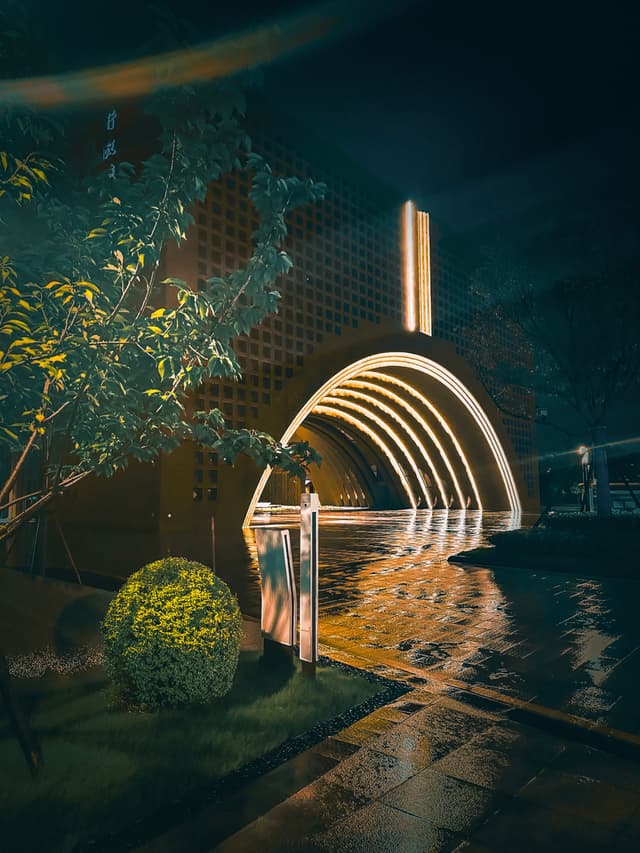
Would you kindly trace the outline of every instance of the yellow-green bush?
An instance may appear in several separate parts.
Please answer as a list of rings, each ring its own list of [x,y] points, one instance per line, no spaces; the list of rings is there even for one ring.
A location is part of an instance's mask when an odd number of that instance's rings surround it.
[[[106,662],[113,679],[127,701],[152,707],[204,702],[226,694],[230,689],[237,666],[242,630],[242,620],[237,601],[225,583],[203,564],[176,557],[171,557],[146,565],[130,577],[113,600],[102,624]]]

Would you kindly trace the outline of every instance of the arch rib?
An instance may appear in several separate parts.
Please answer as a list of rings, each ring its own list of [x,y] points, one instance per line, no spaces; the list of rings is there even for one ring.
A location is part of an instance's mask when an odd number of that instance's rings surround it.
[[[433,430],[419,412],[396,393],[379,385],[359,379],[354,379],[344,383],[345,387],[362,389],[374,391],[392,400],[397,404],[408,411],[414,419],[428,435],[437,449],[451,479],[457,496],[460,508],[465,508],[466,503],[462,489],[455,470],[447,453]]]
[[[401,482],[412,508],[417,510],[417,502],[410,484],[405,473],[386,443],[377,435],[378,434],[359,419],[337,408],[323,404],[319,404],[314,409],[314,414],[321,414],[342,419],[358,429],[370,438],[373,443],[376,444],[386,457]]]
[[[360,375],[382,380],[402,388],[425,405],[436,418],[443,429],[447,434],[455,447],[461,460],[466,472],[479,510],[483,509],[477,484],[470,465],[466,456],[455,434],[446,420],[440,412],[431,401],[419,392],[408,383],[394,376],[389,375],[379,371],[374,372],[364,372]]]
[[[426,357],[404,352],[386,352],[380,354],[364,357],[344,368],[324,383],[300,409],[281,438],[282,443],[290,441],[296,430],[316,406],[333,390],[349,379],[356,378],[361,372],[394,367],[401,367],[416,370],[435,379],[445,386],[462,404],[471,415],[486,441],[494,458],[502,479],[511,512],[520,514],[522,510],[515,482],[504,451],[490,421],[475,398],[462,382],[445,368]],[[248,526],[261,493],[271,472],[268,468],[263,474],[257,487],[244,519],[243,526]]]
[[[333,393],[327,396],[323,402],[329,403],[336,407],[349,409],[368,419],[377,425],[381,430],[389,435],[406,460],[420,486],[425,500],[429,508],[432,508],[432,501],[426,484],[424,478],[415,461],[409,449],[396,432],[387,425],[383,420],[363,406],[338,396],[335,396],[340,389],[335,389]],[[444,494],[444,490],[442,489],[443,500],[445,500]]]

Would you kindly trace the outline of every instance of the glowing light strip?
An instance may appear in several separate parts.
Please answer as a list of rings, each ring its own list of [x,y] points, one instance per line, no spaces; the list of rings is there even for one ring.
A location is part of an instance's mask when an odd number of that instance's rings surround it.
[[[506,455],[491,423],[481,406],[460,380],[443,367],[432,362],[427,370],[423,365],[418,369],[430,376],[439,380],[461,401],[473,416],[491,449],[501,474],[512,512],[522,513],[521,506],[516,486]]]
[[[413,368],[439,381],[464,404],[480,429],[490,448],[500,471],[512,512],[521,513],[521,506],[514,479],[505,454],[493,427],[478,402],[461,381],[445,368],[433,361],[418,357],[407,354],[388,354],[395,360],[387,362],[386,367],[391,365],[396,366]]]
[[[431,498],[423,476],[407,446],[393,429],[380,418],[365,407],[351,401],[335,395],[339,393],[340,389],[336,389],[332,394],[323,399],[323,403],[329,403],[335,406],[347,408],[371,420],[382,432],[390,437],[402,453],[415,476],[419,484],[428,507],[432,508]],[[441,494],[446,506],[446,496],[443,488]]]
[[[461,446],[451,428],[446,420],[437,408],[425,397],[408,383],[394,376],[377,371],[375,372],[363,372],[361,375],[365,377],[375,378],[404,389],[406,391],[428,408],[430,412],[434,415],[451,440],[457,451],[467,475],[479,510],[483,509],[476,481],[469,462]]]
[[[333,395],[338,396],[348,396],[359,399],[368,404],[378,408],[398,423],[401,428],[407,433],[420,452],[435,480],[444,506],[448,506],[448,496],[437,470],[427,450],[422,442],[410,425],[393,409],[379,400],[377,397],[347,388],[342,387],[334,390]],[[353,383],[344,383],[350,387]],[[396,403],[400,399],[396,397]],[[431,503],[428,508],[432,508]]]
[[[405,329],[409,331],[416,331],[416,306],[415,302],[416,284],[415,255],[415,206],[411,201],[407,201],[404,206],[403,214],[404,224],[404,277]]]
[[[322,404],[314,406],[313,413],[339,418],[355,427],[366,435],[376,444],[386,457],[399,478],[401,482],[412,508],[417,510],[417,503],[415,497],[405,473],[395,457],[389,448],[380,438],[377,433],[357,418],[339,409]]]
[[[432,335],[431,284],[430,253],[429,215],[427,212],[417,211],[417,218],[418,273],[417,284],[419,315],[419,331],[425,334]]]
[[[411,353],[395,352],[387,352],[363,358],[342,369],[321,386],[308,400],[293,419],[281,439],[282,444],[289,442],[296,430],[313,409],[333,390],[349,379],[355,378],[364,371],[394,367],[413,369],[430,376],[443,384],[468,410],[488,443],[501,475],[509,503],[511,512],[520,514],[522,510],[514,479],[504,452],[492,425],[471,393],[452,373],[431,360]],[[257,503],[271,472],[269,468],[264,471],[259,482],[244,519],[243,526],[248,526]]]
[[[436,447],[452,481],[458,500],[460,508],[464,509],[467,504],[456,473],[447,453],[443,447],[434,431],[420,413],[404,399],[394,392],[377,384],[357,379],[348,381],[345,386],[374,391],[392,400],[399,406],[404,409],[417,421]],[[380,374],[372,374],[376,376]]]

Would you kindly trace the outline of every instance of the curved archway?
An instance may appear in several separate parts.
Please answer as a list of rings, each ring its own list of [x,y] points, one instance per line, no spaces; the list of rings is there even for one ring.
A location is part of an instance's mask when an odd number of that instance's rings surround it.
[[[433,505],[426,480],[435,483],[445,505],[482,510],[485,504],[520,514],[522,507],[515,480],[505,450],[489,417],[474,394],[452,371],[425,355],[404,351],[393,351],[368,355],[352,362],[323,383],[303,404],[290,422],[281,439],[285,443],[292,440],[296,432],[310,416],[347,421],[366,436],[383,453],[402,486],[409,507],[417,508],[415,493],[422,492],[428,506]],[[244,519],[244,526],[248,526],[271,472],[268,468],[263,474],[255,490]],[[375,410],[375,414],[359,402],[353,402],[358,387],[366,391]],[[393,388],[394,405],[412,418],[413,425],[391,408],[389,387]],[[451,482],[451,495],[447,502],[442,477],[446,469]],[[433,454],[428,452],[426,444],[435,449]],[[392,437],[393,449],[389,446],[388,437]],[[434,459],[440,459],[440,472]],[[424,474],[421,465],[428,469]]]

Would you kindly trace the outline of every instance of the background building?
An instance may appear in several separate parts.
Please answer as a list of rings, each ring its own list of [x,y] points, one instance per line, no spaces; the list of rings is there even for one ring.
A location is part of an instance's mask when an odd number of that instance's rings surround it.
[[[460,329],[471,310],[468,282],[480,259],[460,241],[433,225],[427,215],[414,209],[409,223],[405,201],[305,132],[279,123],[272,110],[253,108],[250,132],[255,150],[264,155],[276,173],[312,178],[327,185],[325,201],[292,212],[286,248],[294,263],[293,271],[282,278],[280,310],[234,343],[244,377],[238,383],[217,378],[202,386],[191,402],[194,409],[221,408],[229,427],[269,429],[274,407],[285,405],[288,383],[304,381],[307,366],[355,342],[409,330],[408,303],[414,297],[419,317],[413,327],[432,335],[444,350],[464,356],[466,343]],[[220,488],[229,468],[215,453],[189,444],[149,465],[134,464],[110,481],[84,484],[66,499],[60,515],[77,563],[112,569],[109,544],[118,539],[118,554],[128,554],[122,573],[164,553],[187,553],[204,560],[211,550],[211,517],[224,517],[225,503],[234,499],[232,490]],[[208,277],[223,275],[244,264],[251,251],[251,236],[258,223],[247,193],[251,176],[238,171],[211,185],[204,201],[196,205],[193,224],[180,248],[170,243],[163,258],[164,274],[181,278],[200,289]],[[394,508],[408,505],[393,470],[367,437],[346,420],[324,419],[315,414],[302,425],[296,436],[308,439],[323,455],[321,500],[326,504]],[[524,501],[533,506],[538,501],[532,430],[528,424],[504,422],[516,452],[510,456],[526,483]],[[299,502],[300,483],[274,472],[260,498],[266,502],[294,505]],[[417,504],[464,506],[449,484],[437,491],[429,471],[423,472],[427,487]],[[52,542],[52,562],[65,562],[61,547]],[[466,504],[474,506],[469,488]]]

